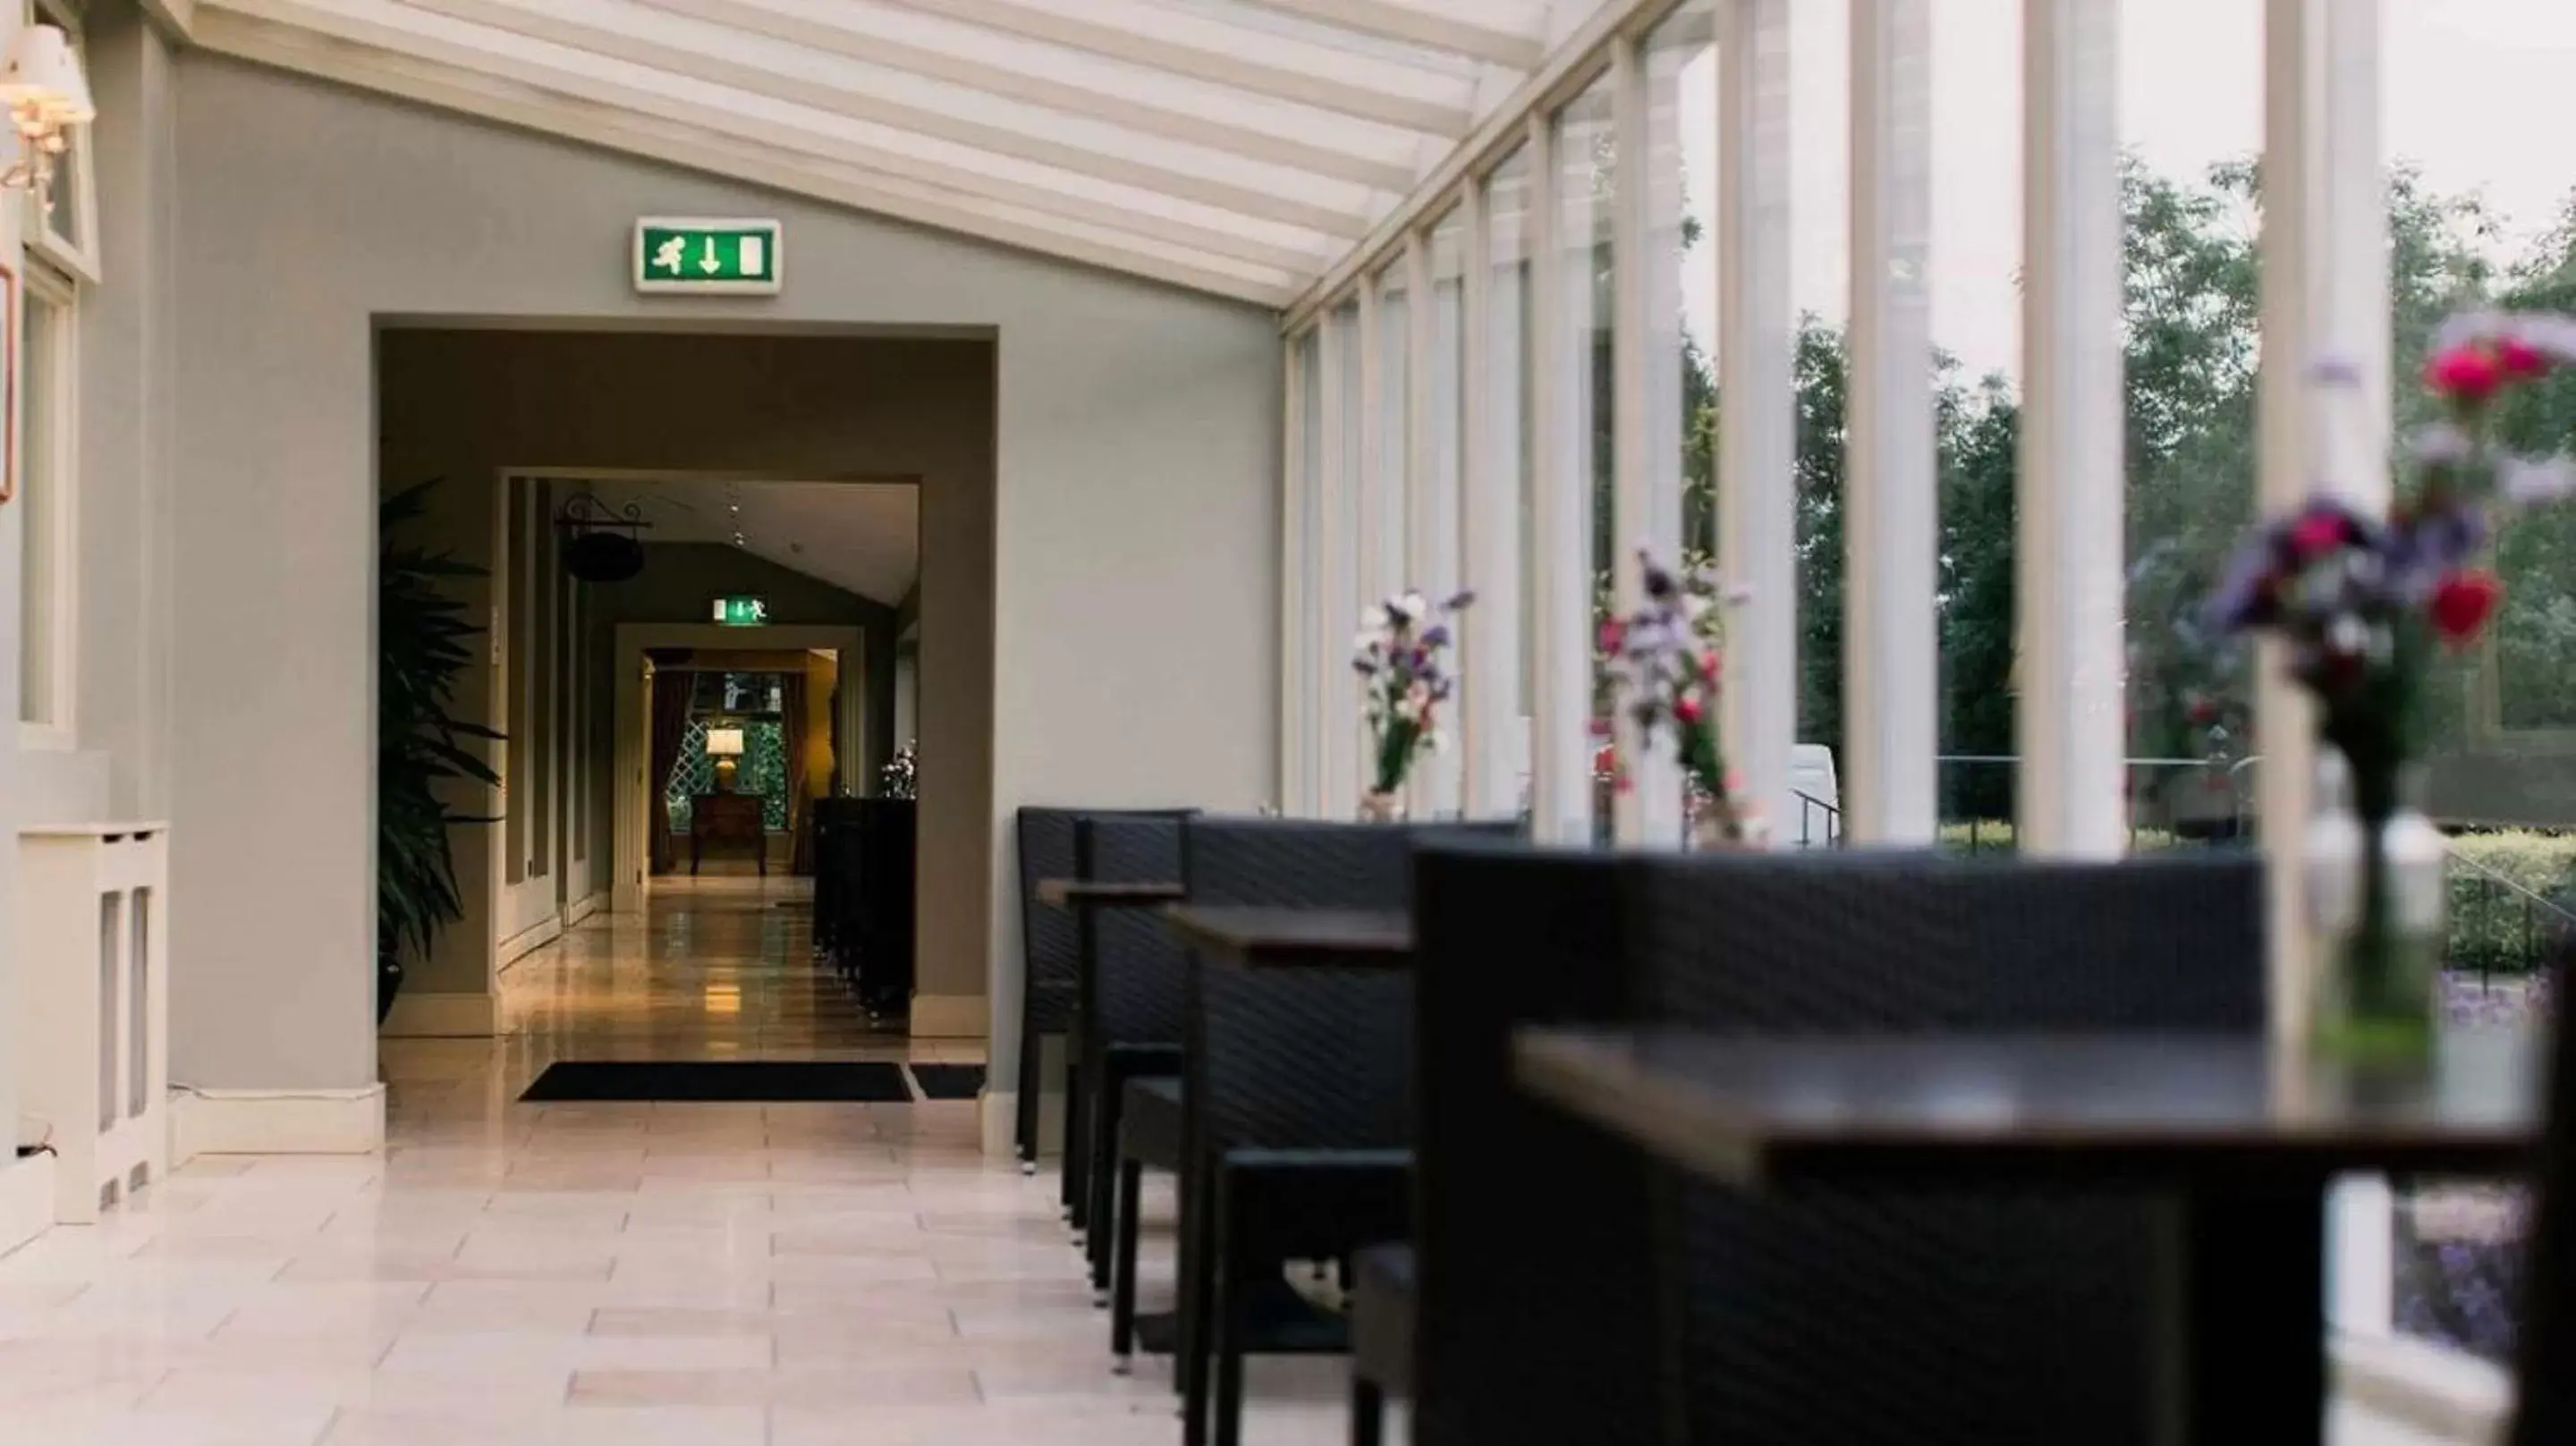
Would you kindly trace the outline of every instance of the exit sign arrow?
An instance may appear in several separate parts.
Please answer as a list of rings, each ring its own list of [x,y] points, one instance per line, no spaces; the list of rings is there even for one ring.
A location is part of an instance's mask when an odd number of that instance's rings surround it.
[[[643,218],[636,221],[632,252],[632,281],[637,292],[714,295],[774,295],[780,291],[783,271],[783,224],[772,219]]]

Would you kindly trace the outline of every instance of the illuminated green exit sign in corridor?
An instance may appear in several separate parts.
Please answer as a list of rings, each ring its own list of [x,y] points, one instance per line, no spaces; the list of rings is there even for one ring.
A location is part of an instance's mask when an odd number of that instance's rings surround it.
[[[754,596],[728,596],[715,599],[713,606],[713,621],[720,625],[737,627],[762,626],[768,623],[765,599]]]
[[[636,290],[648,293],[775,294],[781,289],[783,226],[776,220],[645,218],[636,223],[633,256],[633,277]]]

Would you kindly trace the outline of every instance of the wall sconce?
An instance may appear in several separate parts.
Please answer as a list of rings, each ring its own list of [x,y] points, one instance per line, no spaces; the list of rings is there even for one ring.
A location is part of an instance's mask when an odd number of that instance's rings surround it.
[[[5,103],[21,143],[22,159],[0,173],[0,187],[33,190],[49,212],[52,205],[50,190],[56,159],[68,148],[67,127],[93,121],[96,111],[80,60],[61,28],[42,24],[22,27],[10,40],[0,72],[0,103]]]

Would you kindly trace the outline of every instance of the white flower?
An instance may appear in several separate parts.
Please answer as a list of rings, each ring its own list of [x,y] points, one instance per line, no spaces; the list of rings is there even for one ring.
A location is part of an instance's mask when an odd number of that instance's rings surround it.
[[[2357,616],[2347,613],[2336,618],[2326,630],[2325,641],[2328,648],[2335,653],[2347,656],[2358,656],[2370,643],[2369,630]]]
[[[1399,600],[1402,618],[1409,623],[1423,618],[1428,613],[1428,603],[1420,592],[1409,591]]]
[[[1381,606],[1372,606],[1364,610],[1360,620],[1362,627],[1370,632],[1382,631],[1389,626],[1390,617],[1388,608]],[[1364,639],[1368,633],[1363,633]]]
[[[1378,651],[1380,644],[1380,637],[1373,631],[1364,630],[1355,635],[1353,646],[1355,651],[1363,656],[1372,656]]]
[[[2419,429],[2412,438],[2413,449],[2417,462],[2427,466],[2454,466],[2467,462],[2475,455],[2475,444],[2462,430],[2448,423],[2436,423]]]
[[[2563,455],[2535,458],[2507,454],[2499,458],[2496,468],[2497,489],[2510,501],[2525,506],[2560,501],[2576,494],[2576,460]]]

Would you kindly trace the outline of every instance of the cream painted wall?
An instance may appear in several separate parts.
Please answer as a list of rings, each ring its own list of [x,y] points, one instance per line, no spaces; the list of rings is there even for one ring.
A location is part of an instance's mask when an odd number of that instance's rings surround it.
[[[924,578],[923,725],[981,694],[992,697],[989,755],[964,739],[924,751],[924,785],[980,800],[987,837],[1003,841],[1020,802],[1187,800],[1237,810],[1263,799],[1275,751],[1279,344],[1270,314],[190,53],[181,63],[181,454],[176,845],[185,933],[174,941],[175,1034],[200,1084],[346,1086],[372,1080],[367,721],[375,324],[386,317],[464,316],[713,328],[796,324],[965,329],[995,338],[993,509],[959,525],[990,536],[988,578]],[[637,298],[623,259],[633,217],[669,213],[781,216],[792,260],[788,292],[775,300]],[[954,854],[945,842],[925,888],[924,943],[980,967],[997,1041],[1007,1062],[1017,1001],[1018,912],[1004,847]]]

